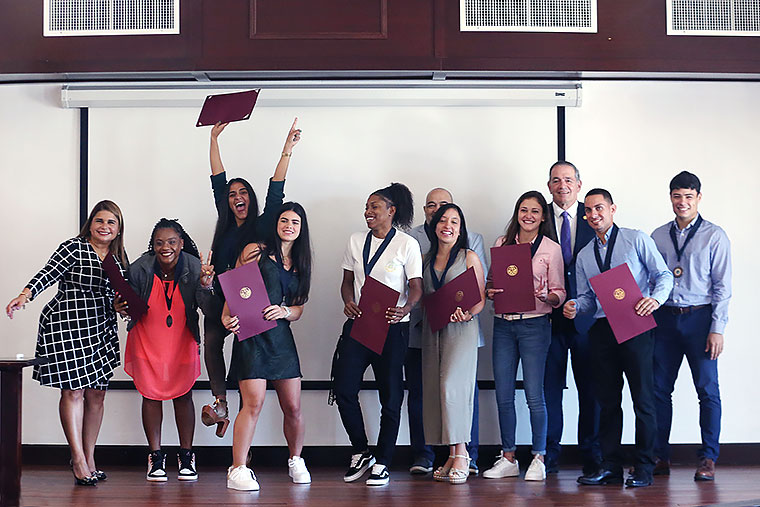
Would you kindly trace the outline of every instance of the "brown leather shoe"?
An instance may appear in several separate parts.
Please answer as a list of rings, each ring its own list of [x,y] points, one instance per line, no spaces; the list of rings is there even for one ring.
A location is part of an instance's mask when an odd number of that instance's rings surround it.
[[[697,481],[713,481],[715,476],[715,462],[711,459],[703,458],[700,463],[700,464],[695,473],[694,480]]]
[[[664,460],[656,459],[655,464],[653,471],[653,475],[658,476],[670,476],[670,461]]]

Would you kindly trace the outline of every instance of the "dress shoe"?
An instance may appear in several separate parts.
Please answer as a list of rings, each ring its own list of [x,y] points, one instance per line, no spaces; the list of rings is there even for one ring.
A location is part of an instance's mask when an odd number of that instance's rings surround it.
[[[604,469],[601,469],[592,474],[585,475],[578,477],[577,482],[583,485],[596,485],[619,484],[623,484],[623,478],[621,473],[616,473],[612,471]]]
[[[592,460],[584,460],[582,471],[583,475],[593,475],[597,472],[602,468],[602,464],[601,460]]]
[[[715,464],[714,460],[707,458],[702,458],[700,464],[695,473],[694,480],[697,481],[713,481],[715,476]]]
[[[653,479],[650,473],[634,470],[634,472],[626,479],[625,483],[626,487],[644,487],[649,486],[653,484]]]
[[[547,459],[545,463],[546,469],[546,473],[549,474],[559,473],[559,468],[558,461],[555,459]],[[589,472],[591,472],[595,471],[599,468],[595,468],[594,470]]]
[[[653,470],[653,475],[656,476],[660,475],[665,476],[670,476],[670,461],[657,459],[655,463],[655,466]]]

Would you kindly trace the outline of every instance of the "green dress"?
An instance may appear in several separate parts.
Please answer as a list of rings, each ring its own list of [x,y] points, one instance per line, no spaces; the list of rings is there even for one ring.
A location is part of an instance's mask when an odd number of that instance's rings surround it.
[[[229,376],[231,380],[258,379],[274,380],[301,377],[300,363],[289,320],[277,319],[277,327],[242,341],[234,340],[231,365]],[[263,256],[259,261],[259,266],[269,299],[272,304],[286,304],[298,288],[298,274],[286,271],[268,256]],[[281,282],[281,275],[285,283],[285,291]]]

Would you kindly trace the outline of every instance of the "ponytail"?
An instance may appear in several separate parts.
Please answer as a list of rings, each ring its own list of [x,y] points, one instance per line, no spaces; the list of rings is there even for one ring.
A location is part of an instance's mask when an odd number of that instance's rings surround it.
[[[401,183],[393,183],[389,186],[375,191],[372,195],[376,195],[382,198],[387,202],[389,206],[394,206],[396,210],[392,221],[392,225],[404,229],[409,229],[412,225],[414,216],[413,197],[408,187]]]

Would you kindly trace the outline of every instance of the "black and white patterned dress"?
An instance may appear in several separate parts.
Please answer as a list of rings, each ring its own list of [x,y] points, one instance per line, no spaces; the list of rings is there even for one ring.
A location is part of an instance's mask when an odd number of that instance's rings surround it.
[[[89,242],[83,238],[71,238],[60,245],[40,272],[36,274],[27,286],[31,291],[32,299],[58,281],[58,291],[54,298],[45,306],[40,315],[36,356],[48,358],[49,363],[34,367],[33,377],[43,385],[72,390],[85,388],[106,389],[115,368],[119,366],[120,360],[116,314],[112,307],[114,292],[102,268],[101,260]],[[117,260],[120,269],[124,274],[124,269]]]

